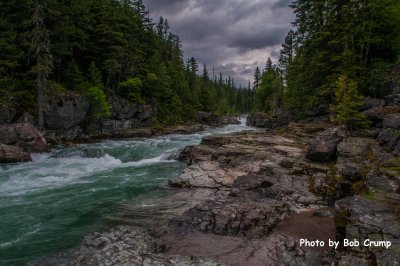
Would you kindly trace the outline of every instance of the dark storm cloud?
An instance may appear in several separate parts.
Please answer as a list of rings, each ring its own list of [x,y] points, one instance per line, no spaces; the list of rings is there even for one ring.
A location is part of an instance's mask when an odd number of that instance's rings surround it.
[[[176,8],[179,8],[181,4],[182,5],[186,4],[187,1],[185,0],[166,0],[162,1],[162,0],[155,1],[149,0],[151,1],[145,0],[144,2],[151,12],[154,11],[157,13],[173,13],[175,9],[176,10],[180,10]]]
[[[265,30],[263,29],[256,29],[258,30],[244,32],[241,34],[236,35],[231,38],[230,45],[233,47],[237,47],[241,52],[245,52],[251,49],[259,49],[263,48],[267,46],[273,46],[282,43],[282,39],[284,39],[286,32],[287,27],[280,26],[275,28]]]
[[[256,66],[263,67],[267,58],[271,56],[275,60],[279,54],[279,50],[286,34],[290,29],[293,18],[292,12],[288,5],[292,2],[287,0],[158,0],[144,0],[145,5],[149,7],[151,15],[156,23],[160,15],[169,20],[171,31],[179,35],[183,43],[186,58],[194,56],[200,63],[207,65],[210,72],[213,65],[215,73],[223,72],[225,76],[230,75],[243,85],[247,85],[247,81],[252,75]]]

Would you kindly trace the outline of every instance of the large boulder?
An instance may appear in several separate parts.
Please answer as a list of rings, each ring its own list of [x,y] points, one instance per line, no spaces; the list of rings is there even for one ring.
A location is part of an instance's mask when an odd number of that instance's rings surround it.
[[[400,152],[399,148],[400,144],[400,130],[393,129],[389,128],[386,128],[381,131],[378,136],[378,140],[381,145],[385,145],[396,152],[396,153]]]
[[[363,112],[367,118],[377,125],[381,125],[381,124],[387,115],[393,114],[400,113],[400,107],[398,106],[386,106],[384,107],[377,107],[369,109]]]
[[[317,138],[314,138],[310,146],[309,152],[308,152],[306,157],[312,161],[319,162],[328,162],[335,159],[337,154],[337,141],[333,138],[315,137]]]
[[[362,110],[367,110],[373,108],[381,107],[385,106],[386,103],[385,100],[376,98],[366,97],[365,96],[363,103]]]
[[[369,138],[355,137],[349,137],[338,145],[337,150],[338,148],[338,153],[341,158],[351,158],[362,157],[366,155],[371,146],[374,142],[375,141]]]
[[[54,98],[48,100],[48,107],[44,113],[45,128],[53,130],[62,130],[72,128],[80,124],[84,121],[86,116],[89,111],[90,107],[90,103],[88,98],[84,96],[80,95],[59,95]]]
[[[48,152],[49,148],[41,132],[36,129],[35,127],[28,123],[18,123],[14,124],[10,124],[0,125],[0,143],[9,145],[13,145],[21,147],[25,152]]]
[[[339,142],[340,142],[342,138],[338,136],[336,128],[332,128],[324,131],[316,135],[312,140],[308,151],[306,155],[306,158],[312,161],[317,162],[328,162],[336,159],[337,155],[337,146]]]
[[[7,145],[4,144],[0,144],[0,163],[14,163],[19,162],[30,161],[31,159],[30,154],[26,152],[21,148],[17,146]]]

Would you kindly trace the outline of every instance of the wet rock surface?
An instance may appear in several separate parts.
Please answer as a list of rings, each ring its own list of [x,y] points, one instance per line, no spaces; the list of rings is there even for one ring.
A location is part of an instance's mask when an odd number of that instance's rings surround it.
[[[45,257],[28,264],[32,266],[47,265],[102,265],[106,266],[117,265],[172,265],[190,265],[199,266],[204,265],[215,266],[223,264],[207,259],[196,258],[185,256],[165,254],[160,252],[164,249],[157,239],[153,238],[147,230],[121,226],[112,229],[109,233],[94,233],[86,236],[79,247],[58,255],[50,257]]]
[[[326,166],[315,164],[305,158],[308,148],[306,139],[295,135],[272,132],[244,132],[204,138],[200,145],[185,148],[179,158],[189,163],[183,174],[169,182],[170,186],[195,190],[207,188],[227,192],[205,200],[195,206],[188,209],[181,215],[170,220],[168,228],[173,231],[170,235],[181,237],[185,241],[198,244],[193,238],[208,239],[213,242],[219,240],[227,242],[226,253],[220,250],[218,254],[206,248],[208,255],[229,265],[292,265],[324,265],[325,250],[314,250],[306,251],[299,246],[299,237],[289,232],[288,227],[284,225],[285,221],[299,220],[290,218],[292,213],[301,212],[305,210],[322,208],[328,205],[323,198],[309,191],[309,174],[328,171]],[[329,228],[330,236],[334,239],[334,225],[331,211],[330,215],[310,216],[305,221],[305,225],[312,219],[321,220],[321,228]],[[169,237],[165,241],[171,252],[179,252],[183,254],[200,255],[189,247],[185,249]],[[235,243],[235,252],[229,247],[231,242],[244,241],[249,245],[238,247]],[[237,257],[236,261],[228,258],[224,254]],[[310,230],[319,230],[317,226]],[[326,224],[330,220],[330,227]]]

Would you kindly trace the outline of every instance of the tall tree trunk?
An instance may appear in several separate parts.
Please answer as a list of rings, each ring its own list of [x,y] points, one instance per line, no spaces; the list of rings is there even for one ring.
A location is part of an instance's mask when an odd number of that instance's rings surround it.
[[[44,125],[44,121],[45,97],[45,91],[47,86],[48,80],[49,75],[53,66],[52,57],[50,49],[50,34],[46,27],[44,23],[44,12],[45,2],[42,3],[38,0],[36,0],[34,4],[32,22],[33,26],[32,35],[32,41],[31,50],[36,61],[36,65],[32,68],[32,72],[36,74],[36,82],[35,82],[37,97],[37,103],[38,127],[42,129]]]

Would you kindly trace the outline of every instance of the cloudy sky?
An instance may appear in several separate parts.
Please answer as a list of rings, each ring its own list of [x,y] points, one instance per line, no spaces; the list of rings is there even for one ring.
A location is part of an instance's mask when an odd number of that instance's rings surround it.
[[[180,36],[185,54],[185,58],[194,56],[200,64],[206,64],[210,74],[214,65],[216,75],[220,71],[226,76],[230,75],[234,78],[236,83],[240,83],[247,86],[248,80],[252,78],[256,65],[263,68],[268,57],[276,61],[283,41],[287,32],[290,30],[293,19],[292,10],[287,6],[292,2],[288,0],[143,0],[144,4],[150,9],[150,15],[157,22],[160,15],[168,19],[172,32]]]

